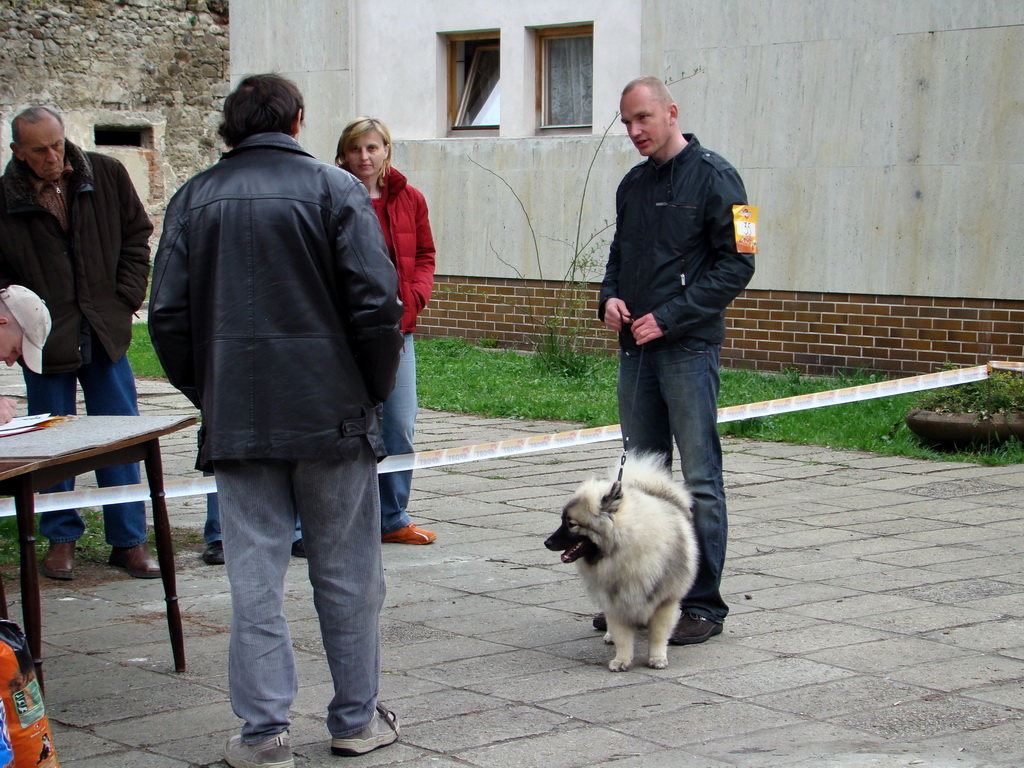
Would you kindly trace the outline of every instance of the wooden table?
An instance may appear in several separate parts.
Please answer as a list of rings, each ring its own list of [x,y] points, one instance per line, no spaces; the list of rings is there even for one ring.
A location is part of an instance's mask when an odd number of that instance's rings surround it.
[[[194,416],[168,415],[145,415],[141,416],[89,416],[77,417],[36,431],[0,438],[0,494],[14,496],[19,531],[21,592],[24,627],[39,679],[42,684],[41,625],[41,603],[35,546],[35,493],[78,475],[108,466],[144,461],[149,486],[158,560],[165,593],[168,624],[176,672],[185,672],[183,632],[176,592],[175,570],[169,521],[165,502],[159,438],[197,423]],[[0,583],[0,607],[6,617],[6,603]]]

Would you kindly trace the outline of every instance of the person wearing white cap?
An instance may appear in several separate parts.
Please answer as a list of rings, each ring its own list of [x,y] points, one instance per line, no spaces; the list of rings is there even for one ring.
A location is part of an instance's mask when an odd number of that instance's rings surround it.
[[[11,122],[12,156],[0,180],[0,286],[23,285],[44,300],[53,323],[40,363],[23,368],[29,414],[75,415],[80,385],[89,415],[138,415],[136,384],[126,353],[131,340],[133,315],[144,302],[149,273],[149,239],[154,229],[123,165],[113,158],[82,150],[66,138],[62,116],[49,106],[33,106],[19,113]],[[106,538],[112,549],[109,563],[138,578],[159,578],[159,567],[148,548],[145,505],[141,502],[104,505],[103,520]],[[73,579],[75,543],[85,530],[85,523],[74,508],[41,513],[38,528],[51,544],[38,568],[43,575],[57,579]],[[99,486],[121,486],[139,483],[138,463],[97,469],[96,474]],[[67,481],[47,490],[71,490],[74,481]]]
[[[42,368],[42,349],[50,330],[51,320],[45,304],[35,293],[22,286],[11,285],[6,288],[0,288],[0,358],[9,366],[13,366],[20,357],[28,368],[39,373]],[[16,403],[8,398],[0,398],[0,425],[9,422],[13,417]]]
[[[42,349],[51,329],[51,318],[45,303],[38,295],[23,286],[11,285],[5,288],[0,288],[0,357],[11,367],[20,357],[30,369],[38,374],[42,369]]]

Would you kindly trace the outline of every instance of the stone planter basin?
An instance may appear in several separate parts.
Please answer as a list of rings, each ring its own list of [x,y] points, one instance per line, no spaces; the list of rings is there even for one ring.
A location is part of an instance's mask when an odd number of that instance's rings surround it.
[[[995,414],[985,417],[977,413],[942,413],[928,410],[914,409],[906,414],[905,419],[908,428],[924,440],[943,445],[969,445],[973,443],[997,443],[1014,436],[1024,442],[1024,411]]]

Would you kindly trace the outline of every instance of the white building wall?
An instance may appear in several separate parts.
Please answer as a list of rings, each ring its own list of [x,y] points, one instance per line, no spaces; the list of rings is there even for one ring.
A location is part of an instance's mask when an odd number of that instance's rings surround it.
[[[426,196],[438,248],[438,273],[502,277],[560,278],[574,250],[562,241],[575,239],[576,229],[592,234],[614,217],[613,190],[619,178],[637,158],[615,119],[620,88],[640,70],[640,5],[633,0],[525,0],[513,3],[482,0],[233,0],[231,8],[232,81],[256,72],[276,71],[294,80],[303,91],[308,111],[299,141],[322,160],[333,162],[338,136],[348,119],[366,113],[385,120],[396,144],[394,162]],[[594,23],[594,135],[535,137],[535,58],[530,27]],[[447,138],[447,63],[444,33],[500,29],[501,55],[501,126],[499,135]],[[601,159],[595,166],[582,226],[574,218],[589,164],[601,145]],[[528,207],[542,253],[539,258],[525,216],[512,189]],[[609,124],[615,136],[602,144],[600,135]]]
[[[370,113],[387,121],[396,141],[395,163],[427,197],[437,241],[439,273],[497,277],[560,277],[573,250],[560,241],[575,239],[580,192],[595,153],[581,231],[589,235],[613,217],[613,190],[622,173],[639,159],[614,119],[620,88],[635,75],[652,74],[671,80],[700,67],[700,74],[671,86],[681,110],[681,125],[741,169],[752,203],[761,206],[759,267],[752,288],[1016,299],[1024,298],[1020,250],[1024,237],[1024,218],[1016,215],[1016,197],[1024,181],[1024,3],[971,0],[860,0],[722,0],[714,4],[691,0],[374,0],[232,0],[232,75],[275,70],[294,78],[306,94],[308,112],[301,142],[329,162],[342,125],[356,114]],[[598,150],[598,136],[535,136],[532,50],[527,27],[587,21],[594,22],[594,133],[612,122],[612,132]],[[447,138],[444,32],[501,29],[502,105],[500,136]],[[520,202],[528,209],[542,254],[539,262]]]
[[[490,0],[392,0],[368,2],[357,0],[354,25],[356,111],[382,117],[396,136],[421,139],[447,136],[447,63],[443,33],[500,29],[501,61],[501,138],[535,136],[535,53],[531,28],[581,23],[594,24],[594,111],[617,102],[623,72],[637,72],[640,62],[640,6],[633,0],[522,0],[513,3]]]
[[[293,80],[302,91],[306,105],[306,115],[299,139],[307,150],[327,161],[332,160],[337,136],[352,110],[354,84],[353,79],[351,17],[357,0],[231,0],[231,78],[233,86],[246,75],[275,72]]]
[[[1021,245],[1024,240],[1024,218],[1013,215],[1015,191],[1024,188],[1024,2],[865,0],[854,4],[814,0],[726,0],[713,4],[672,0],[648,0],[644,4],[644,68],[663,76],[702,65],[707,73],[672,89],[680,105],[682,124],[741,168],[753,203],[761,205],[761,251],[753,288],[981,298],[1024,299]]]

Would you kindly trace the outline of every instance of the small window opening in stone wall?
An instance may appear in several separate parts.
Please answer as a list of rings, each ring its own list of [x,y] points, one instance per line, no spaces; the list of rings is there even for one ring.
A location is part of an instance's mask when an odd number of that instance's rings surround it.
[[[153,143],[152,138],[152,129],[147,126],[142,127],[134,126],[98,126],[94,127],[94,142],[96,147],[106,146],[151,148]]]

